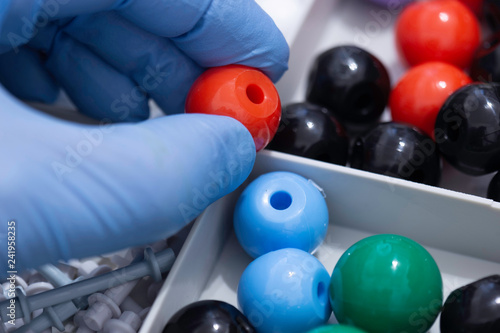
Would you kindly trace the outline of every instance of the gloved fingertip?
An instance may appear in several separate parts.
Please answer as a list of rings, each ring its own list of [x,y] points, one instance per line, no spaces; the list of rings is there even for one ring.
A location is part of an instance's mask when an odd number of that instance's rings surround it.
[[[252,171],[256,156],[256,149],[254,139],[246,127],[240,122],[231,117],[221,116],[208,116],[215,119],[212,120],[217,123],[213,128],[217,131],[227,131],[228,139],[224,141],[225,144],[223,148],[228,156],[236,156],[240,161],[238,173],[240,177],[234,179],[234,183],[226,194],[231,192],[244,182]]]
[[[281,31],[275,30],[273,34],[269,39],[269,43],[266,47],[268,53],[267,53],[266,57],[261,57],[264,59],[260,61],[259,66],[268,77],[275,83],[279,81],[284,74],[289,68],[288,63],[289,63],[290,49],[288,44]]]
[[[54,42],[53,51],[47,60],[46,67],[57,80],[75,105],[82,113],[95,119],[113,122],[135,122],[144,120],[149,117],[149,96],[144,90],[128,77],[118,71],[82,44],[61,33]]]
[[[26,48],[20,48],[18,52],[12,51],[0,55],[0,82],[8,91],[21,100],[33,102],[39,102],[49,104],[54,103],[59,95],[59,88],[55,81],[46,70],[40,57],[36,51]]]
[[[245,161],[251,161],[250,170],[256,156],[256,152],[254,140],[247,128],[239,121],[231,117],[215,115],[193,114],[193,118],[198,119],[206,124],[213,132],[222,137],[223,146],[222,148],[226,154],[231,155],[236,153]]]
[[[170,148],[168,150],[172,156],[177,156],[176,162],[170,165],[170,173],[177,175],[179,198],[185,198],[181,201],[190,201],[193,194],[189,187],[203,189],[214,182],[213,175],[224,175],[224,181],[217,183],[216,195],[211,196],[207,204],[233,191],[247,179],[253,167],[256,156],[256,150],[254,141],[249,131],[238,121],[232,118],[225,116],[198,114],[179,114],[151,120],[143,124],[146,129],[155,131]]]
[[[269,69],[263,71],[270,78],[273,83],[277,83],[288,69],[288,55],[287,55],[283,57],[283,60],[280,60]]]

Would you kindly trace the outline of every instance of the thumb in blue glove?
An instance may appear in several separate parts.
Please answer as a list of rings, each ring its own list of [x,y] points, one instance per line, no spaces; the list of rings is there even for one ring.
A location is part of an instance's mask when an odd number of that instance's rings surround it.
[[[249,132],[238,122],[228,117],[201,115],[177,115],[150,120],[137,124],[118,124],[94,126],[74,124],[36,113],[9,97],[5,91],[1,90],[0,155],[8,158],[0,166],[0,219],[4,225],[0,240],[3,266],[7,264],[7,222],[16,221],[17,267],[36,267],[45,262],[102,254],[123,248],[145,244],[172,235],[193,219],[212,202],[232,191],[246,179],[250,172],[255,158],[255,147]]]

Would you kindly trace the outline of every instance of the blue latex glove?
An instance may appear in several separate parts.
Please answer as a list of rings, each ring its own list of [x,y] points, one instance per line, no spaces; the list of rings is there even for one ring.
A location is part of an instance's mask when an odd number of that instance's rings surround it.
[[[101,126],[82,125],[63,121],[30,109],[0,87],[0,156],[4,157],[0,167],[0,266],[3,273],[7,271],[7,222],[14,220],[16,227],[16,269],[39,266],[43,263],[97,255],[166,238],[188,223],[213,201],[232,191],[247,178],[255,158],[255,148],[250,134],[239,122],[226,117],[202,115],[174,115],[131,124],[109,124],[109,122],[128,122],[146,119],[149,115],[148,99],[153,98],[166,114],[181,113],[188,88],[205,67],[238,63],[260,68],[276,82],[287,68],[288,46],[271,19],[251,0],[157,0],[153,1],[65,0],[0,0],[0,80],[16,97],[48,103],[56,99],[60,85],[83,113],[103,121]]]

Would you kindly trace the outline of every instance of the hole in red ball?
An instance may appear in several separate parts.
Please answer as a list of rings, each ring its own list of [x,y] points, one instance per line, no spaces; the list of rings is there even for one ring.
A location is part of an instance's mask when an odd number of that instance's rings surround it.
[[[283,191],[279,191],[271,195],[270,202],[271,206],[275,209],[280,210],[284,210],[291,206],[292,200],[292,198],[289,193]]]
[[[251,84],[247,86],[246,91],[247,96],[252,103],[257,104],[261,104],[264,100],[264,93],[262,89],[258,85],[254,84]]]

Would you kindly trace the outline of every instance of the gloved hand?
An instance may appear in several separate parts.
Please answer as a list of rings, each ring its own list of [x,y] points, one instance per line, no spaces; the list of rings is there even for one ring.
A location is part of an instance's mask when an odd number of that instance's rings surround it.
[[[7,265],[8,222],[15,221],[15,268],[36,267],[44,263],[102,254],[128,247],[146,244],[172,235],[195,217],[212,202],[232,191],[247,178],[255,158],[255,148],[250,134],[240,123],[227,117],[202,115],[174,115],[134,123],[118,124],[109,122],[132,122],[149,118],[148,99],[153,98],[166,114],[181,113],[185,97],[192,83],[205,67],[237,63],[259,68],[276,82],[287,68],[288,45],[272,21],[253,0],[165,0],[161,1],[123,0],[46,0],[2,1],[0,6],[0,82],[19,98],[51,103],[57,96],[61,85],[80,111],[102,121],[100,125],[91,126],[67,122],[37,112],[14,99],[0,86],[0,156],[4,156],[0,168],[0,266],[3,273],[10,269]]]

